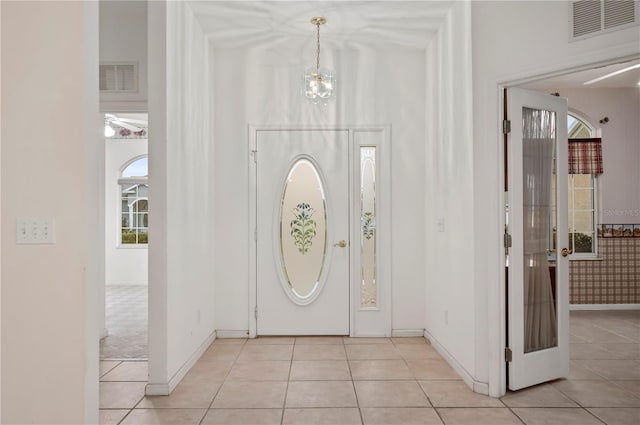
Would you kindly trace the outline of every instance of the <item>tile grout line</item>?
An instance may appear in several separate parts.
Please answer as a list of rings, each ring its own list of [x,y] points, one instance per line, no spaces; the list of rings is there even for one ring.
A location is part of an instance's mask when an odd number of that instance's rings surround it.
[[[445,423],[442,417],[436,408],[433,404],[428,395],[420,383],[415,374],[413,370],[410,368],[406,357],[402,355],[402,354],[399,349],[398,351],[399,351],[404,362],[410,371],[414,379],[414,380],[422,392],[425,396],[430,406],[436,414],[442,424],[446,424]],[[396,345],[396,343],[392,341],[393,344]]]
[[[287,378],[284,395],[282,410],[280,422],[280,425],[283,425],[287,399],[288,397],[288,392],[291,375],[292,368],[293,364],[293,359],[295,354],[295,350],[297,338],[294,337],[294,341],[292,345],[291,356],[289,363],[289,372]]]
[[[416,375],[412,369],[409,365],[408,360],[400,351],[396,345],[396,343],[392,341],[392,342],[394,346],[401,356],[402,359],[404,363],[410,371],[413,378],[420,387],[427,398],[429,402],[429,403],[433,408],[433,406],[429,398],[422,387],[421,386],[416,376]]]
[[[607,423],[602,419],[596,415],[588,409],[584,407],[581,406],[582,409],[586,411],[586,412],[597,420],[601,422],[602,424],[607,425]]]
[[[122,361],[117,361],[118,363],[108,370],[101,375],[99,377],[99,382],[103,382],[102,379],[103,378],[121,364],[124,362]],[[105,360],[99,360],[99,364],[100,363]],[[109,360],[112,361],[116,361],[114,360]]]
[[[585,411],[587,413],[592,416],[602,424],[607,425],[604,421],[591,412],[586,408],[580,405],[576,407],[562,407],[556,406],[558,407],[540,406],[526,406],[514,407],[513,408],[528,409],[547,409],[551,410],[558,409],[572,409]],[[506,406],[515,415],[524,423],[526,424],[522,418],[515,412],[512,410],[512,407]]]
[[[604,378],[604,380],[617,388],[618,388],[626,393],[631,395],[636,398],[640,399],[640,395],[626,388],[618,383],[619,381],[628,382],[633,382],[637,380],[611,380]]]
[[[204,413],[203,417],[199,420],[199,425],[201,425],[207,415],[212,408],[212,406],[215,400],[226,381],[233,368],[237,361],[241,353],[244,349],[246,345],[247,341],[246,340],[241,344],[237,344],[242,346],[238,352],[231,365],[229,369],[222,380],[222,382],[216,391]],[[214,341],[211,345],[215,344],[215,339]]]
[[[351,368],[351,361],[347,353],[346,344],[344,344],[344,338],[342,344],[345,355],[347,366],[349,370],[349,374],[356,401],[356,409],[357,407],[361,425],[364,424],[364,419],[357,391],[355,386],[355,382]]]
[[[511,407],[506,405],[501,399],[501,398],[499,399],[502,403],[509,411],[512,414],[523,424],[526,425],[526,424],[523,418],[520,417],[517,413],[513,411]]]
[[[132,409],[128,409],[128,411],[121,420],[117,423],[118,425],[123,423],[126,418],[133,412],[133,407]]]

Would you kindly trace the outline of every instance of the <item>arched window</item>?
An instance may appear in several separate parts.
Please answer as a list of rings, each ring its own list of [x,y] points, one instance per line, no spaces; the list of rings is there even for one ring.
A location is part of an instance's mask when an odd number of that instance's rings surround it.
[[[597,188],[596,181],[598,177],[594,174],[568,174],[568,210],[569,242],[573,258],[594,257],[597,253]],[[595,129],[585,120],[576,115],[569,113],[567,123],[567,133],[569,139],[583,139],[595,137]]]
[[[148,160],[147,156],[142,156],[128,162],[124,168],[121,173],[121,178],[148,178]]]
[[[584,120],[575,115],[569,113],[567,119],[567,134],[569,139],[574,138],[589,138],[593,137],[594,129]]]
[[[148,163],[147,156],[142,156],[134,159],[125,164],[121,172],[118,182],[120,186],[121,200],[121,214],[120,243],[123,245],[139,245],[148,243]]]

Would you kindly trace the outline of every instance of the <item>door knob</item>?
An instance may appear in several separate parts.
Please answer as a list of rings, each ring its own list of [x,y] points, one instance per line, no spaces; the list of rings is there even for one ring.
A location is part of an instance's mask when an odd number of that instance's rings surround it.
[[[347,246],[348,244],[349,243],[345,240],[342,240],[332,246],[336,247],[340,247],[343,248]]]
[[[561,251],[561,255],[564,257],[565,257],[573,252],[567,248],[563,248]]]

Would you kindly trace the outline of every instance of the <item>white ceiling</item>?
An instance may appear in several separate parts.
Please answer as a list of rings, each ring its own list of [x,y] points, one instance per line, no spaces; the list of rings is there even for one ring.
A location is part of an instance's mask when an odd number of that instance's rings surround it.
[[[209,39],[214,45],[226,48],[254,46],[266,47],[283,45],[299,47],[315,42],[315,26],[310,23],[311,17],[324,16],[328,22],[320,28],[322,46],[332,47],[349,45],[424,47],[440,27],[452,5],[452,1],[299,1],[294,2],[284,1],[271,2],[257,1],[189,1],[188,3]]]
[[[328,22],[321,27],[321,43],[324,48],[333,49],[345,47],[395,47],[424,48],[436,34],[452,5],[452,1],[248,1],[186,1],[213,46],[224,48],[282,48],[307,49],[315,44],[315,27],[309,22],[313,16],[324,16]],[[640,62],[636,60],[554,77],[529,83],[523,86],[534,90],[555,91],[567,88],[621,88],[640,87],[640,68],[585,86],[585,82]]]
[[[638,84],[640,81],[640,67],[586,86],[584,83],[622,69],[635,65],[640,64],[640,59],[635,60],[624,62],[559,76],[537,81],[523,85],[523,87],[535,90],[542,90],[555,92],[561,89],[574,88],[640,88]]]

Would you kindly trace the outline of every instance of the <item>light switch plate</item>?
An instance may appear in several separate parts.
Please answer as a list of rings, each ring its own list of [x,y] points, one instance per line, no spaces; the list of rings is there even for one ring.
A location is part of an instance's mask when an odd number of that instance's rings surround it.
[[[54,223],[53,218],[17,218],[17,225],[16,244],[55,244]]]

